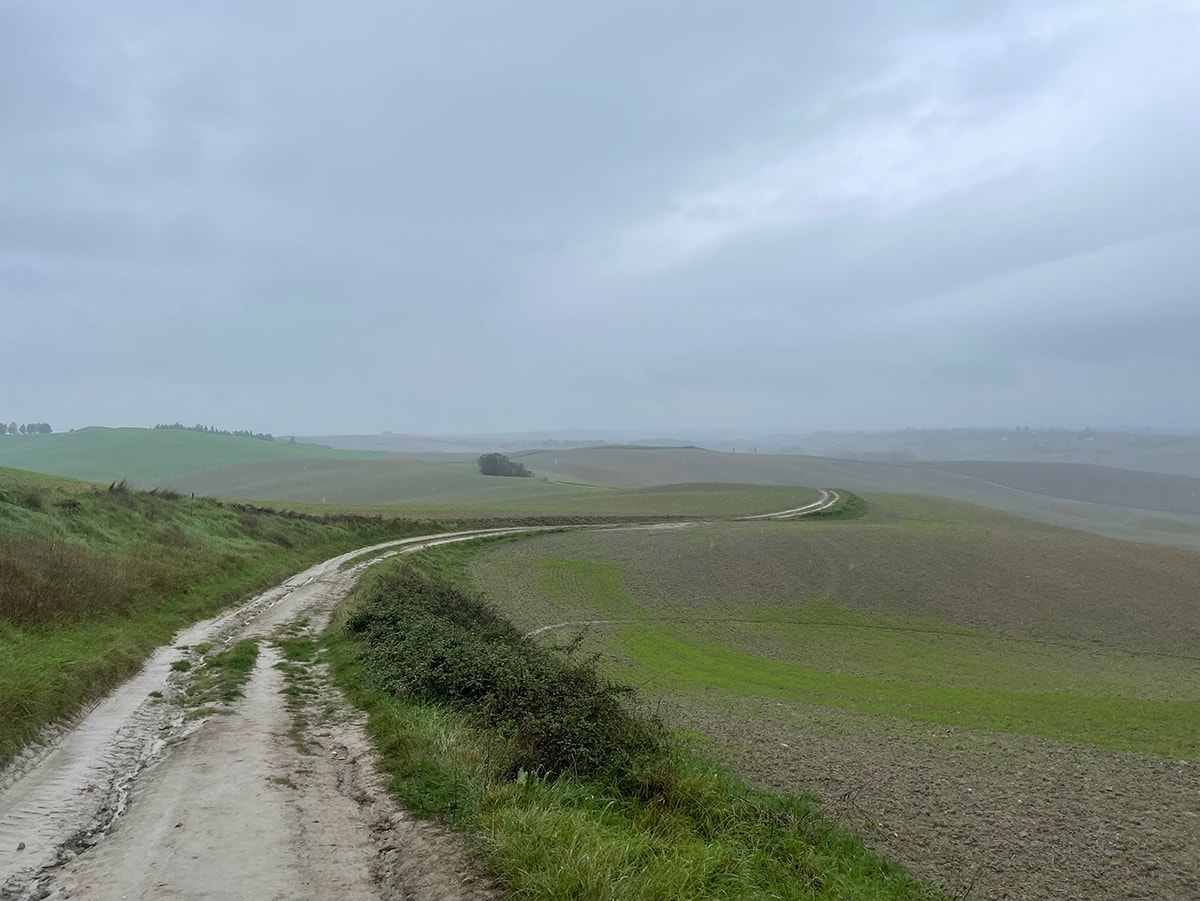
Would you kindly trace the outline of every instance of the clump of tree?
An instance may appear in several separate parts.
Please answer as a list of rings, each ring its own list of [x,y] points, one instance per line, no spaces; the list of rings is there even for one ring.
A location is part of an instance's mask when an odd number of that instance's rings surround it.
[[[152,429],[182,430],[226,436],[245,437],[268,441],[275,441],[274,436],[270,433],[258,433],[247,430],[227,430],[219,429],[214,426],[197,425],[189,426],[176,422],[169,424],[156,424]]]
[[[479,456],[478,461],[479,471],[484,475],[495,476],[530,477],[534,474],[521,463],[510,460],[506,455],[498,453],[489,453]]]
[[[19,435],[49,434],[53,431],[49,423],[37,423],[19,424],[15,422],[11,422],[6,425],[0,421],[0,434]]]

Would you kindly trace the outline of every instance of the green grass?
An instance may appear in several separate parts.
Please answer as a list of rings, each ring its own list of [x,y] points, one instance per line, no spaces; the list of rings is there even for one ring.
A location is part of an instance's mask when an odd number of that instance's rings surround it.
[[[831,549],[859,529],[874,535],[873,555],[890,548],[912,555],[912,547],[898,541],[904,534],[928,535],[930,545],[975,541],[990,554],[997,548],[985,527],[977,534],[955,506],[915,502],[883,505],[875,517],[896,520],[885,527],[859,522],[713,525],[685,532],[593,532],[533,538],[483,553],[475,564],[455,559],[460,583],[472,578],[526,629],[558,622],[605,620],[613,625],[593,629],[585,647],[604,653],[613,676],[697,703],[751,696],[924,722],[1001,732],[1193,760],[1200,759],[1200,684],[1195,679],[1195,656],[1148,653],[1140,649],[1105,646],[1079,636],[1041,639],[924,615],[898,613],[887,598],[860,599],[855,610],[820,597],[825,589],[846,590],[845,575],[830,567]],[[825,580],[807,583],[793,571],[811,554]],[[845,570],[853,573],[870,554],[857,534]],[[1085,584],[1070,613],[1086,622],[1090,598]],[[1011,577],[1029,592],[1022,554]],[[1026,537],[1044,550],[1054,530]],[[1159,550],[1133,546],[1140,555],[1153,557]],[[918,559],[909,565],[927,573],[931,565]],[[946,566],[963,566],[966,557],[951,557]],[[1006,524],[987,515],[993,530]]]
[[[859,837],[831,824],[808,797],[781,796],[753,791],[726,772],[689,752],[659,743],[614,756],[596,751],[625,732],[578,730],[573,744],[582,759],[608,761],[597,767],[513,766],[514,737],[546,707],[566,709],[579,690],[576,674],[592,668],[525,640],[483,603],[459,592],[433,571],[458,568],[442,560],[432,570],[407,567],[369,579],[341,610],[327,640],[335,678],[369,715],[368,730],[380,751],[391,789],[420,815],[440,817],[471,833],[508,897],[530,899],[824,899],[945,898],[943,894],[912,879],[903,869],[867,849]],[[493,698],[517,660],[521,671],[540,674],[523,680],[516,706]],[[475,696],[473,682],[453,675],[475,674],[482,694]],[[558,717],[570,729],[575,717],[565,712]]]
[[[190,708],[214,709],[216,705],[228,706],[241,697],[243,687],[250,677],[257,662],[259,651],[258,641],[254,639],[245,639],[220,652],[208,655],[194,671],[183,693],[183,705]]]
[[[320,689],[313,671],[313,665],[324,652],[312,636],[304,633],[308,621],[297,621],[286,627],[273,637],[273,644],[282,652],[284,659],[275,665],[285,676],[286,685],[283,691],[287,707],[292,716],[292,724],[289,730],[289,736],[297,750],[306,755],[314,753],[314,746],[309,734],[312,715],[312,700],[320,695]]]
[[[233,509],[211,500],[173,497],[123,489],[111,490],[55,477],[0,469],[0,765],[49,723],[70,715],[136,672],[144,659],[181,629],[319,560],[370,542],[435,530],[427,524],[346,518],[323,520]]]
[[[838,492],[838,500],[830,507],[813,513],[807,514],[802,518],[810,521],[817,520],[848,520],[859,519],[867,513],[868,507],[866,502],[861,496],[841,488]]]
[[[318,460],[329,458],[371,459],[377,456],[374,452],[342,451],[291,445],[286,442],[206,434],[191,431],[92,427],[65,433],[0,438],[0,466],[34,471],[103,483],[123,479],[145,483],[193,472],[234,464],[287,459]]]

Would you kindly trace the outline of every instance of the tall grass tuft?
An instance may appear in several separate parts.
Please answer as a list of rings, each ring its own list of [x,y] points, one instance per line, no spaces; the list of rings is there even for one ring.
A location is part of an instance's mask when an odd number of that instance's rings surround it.
[[[131,560],[94,552],[63,540],[35,534],[0,536],[0,618],[16,624],[29,625],[61,619],[77,620],[89,617],[127,612],[136,595],[135,585],[144,580],[131,572],[136,566]]]

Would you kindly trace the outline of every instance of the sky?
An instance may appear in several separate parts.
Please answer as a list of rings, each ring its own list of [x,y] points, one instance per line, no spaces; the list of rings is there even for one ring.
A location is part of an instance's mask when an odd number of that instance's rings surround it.
[[[282,434],[503,432],[576,428],[640,430],[657,436],[694,428],[763,431],[963,426],[1200,426],[1200,0],[763,2],[525,2],[242,0],[124,2],[0,0],[0,307],[6,340],[0,358],[0,419],[74,427],[183,421]]]

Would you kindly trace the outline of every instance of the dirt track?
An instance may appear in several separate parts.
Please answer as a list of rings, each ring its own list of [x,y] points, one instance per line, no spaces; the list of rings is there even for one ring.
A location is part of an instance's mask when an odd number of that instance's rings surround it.
[[[286,628],[293,634],[321,634],[330,615],[368,565],[386,556],[488,535],[535,531],[518,528],[454,533],[389,542],[351,552],[316,565],[228,613],[185,630],[149,660],[141,672],[84,715],[73,727],[50,737],[0,774],[0,901],[52,898],[97,899],[219,898],[224,899],[479,899],[499,897],[456,837],[406,815],[387,795],[376,768],[361,714],[349,708],[319,666],[312,669],[317,693],[308,699],[311,726],[296,741],[294,712],[284,702],[285,675],[275,666],[281,657],[268,638]],[[258,662],[239,700],[227,714],[190,719],[178,702],[190,676],[172,668],[203,643],[225,648],[244,638],[261,638]],[[826,509],[838,500],[836,493],[824,492],[818,502],[767,517],[793,517]],[[682,523],[634,528],[679,528]]]
[[[313,567],[220,618],[194,625],[154,655],[141,672],[89,712],[76,727],[9,769],[0,785],[0,899],[65,898],[107,899],[214,898],[230,899],[493,898],[455,838],[411,819],[390,801],[375,773],[361,720],[317,672],[320,693],[310,701],[326,714],[307,737],[312,754],[288,737],[294,721],[281,696],[285,676],[275,667],[278,652],[264,640],[257,665],[233,713],[189,721],[172,701],[187,677],[170,669],[195,644],[212,641],[219,647],[247,637],[265,638],[284,625],[319,635],[332,611],[372,560],[441,543],[519,530],[490,530],[395,541],[337,557]],[[379,551],[371,560],[353,560],[368,551]]]

